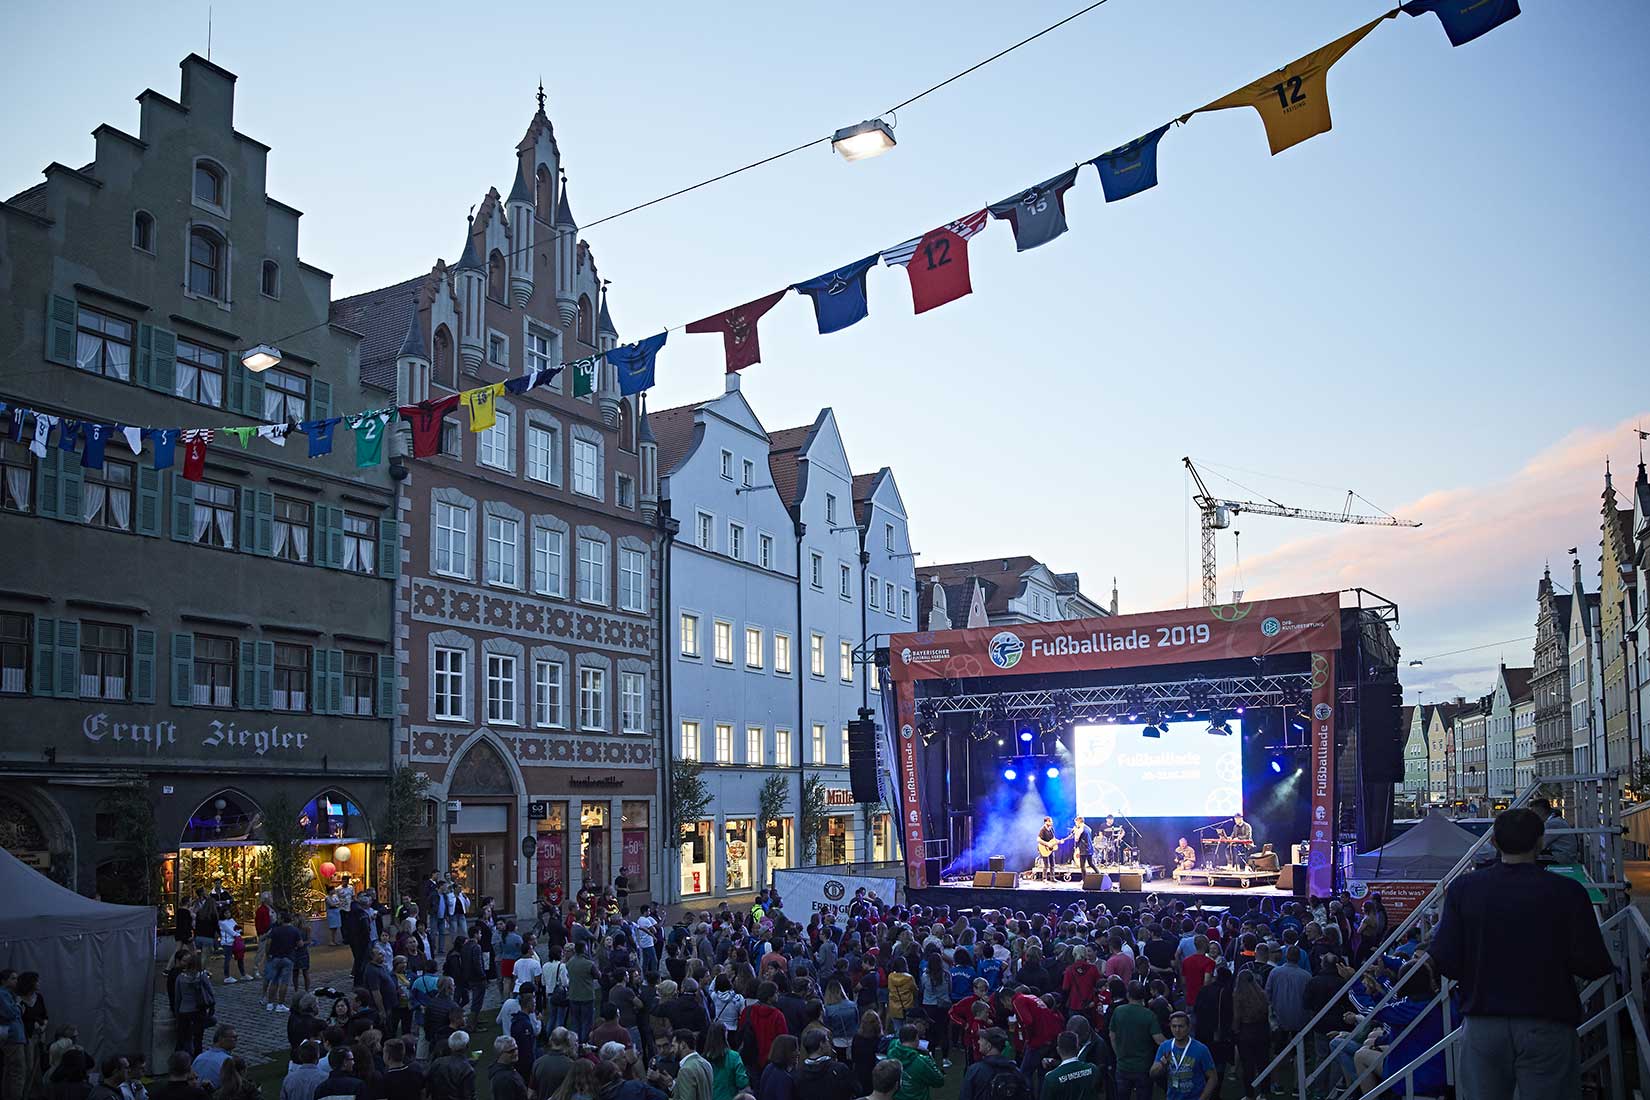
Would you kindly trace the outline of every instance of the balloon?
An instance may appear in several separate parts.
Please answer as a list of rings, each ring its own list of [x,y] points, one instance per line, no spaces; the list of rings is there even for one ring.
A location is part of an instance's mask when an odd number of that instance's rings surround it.
[[[344,864],[349,862],[351,855],[350,849],[346,846],[338,846],[334,853],[334,858],[338,864]]]
[[[323,862],[318,869],[322,877],[329,879],[333,877],[336,873],[337,869],[333,863],[329,862]]]

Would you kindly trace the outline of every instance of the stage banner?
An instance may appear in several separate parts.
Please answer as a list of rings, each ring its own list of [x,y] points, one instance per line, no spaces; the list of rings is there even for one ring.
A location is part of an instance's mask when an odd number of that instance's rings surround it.
[[[898,680],[896,684],[896,719],[898,734],[900,811],[908,887],[921,888],[926,887],[925,845],[922,821],[917,754],[917,739],[913,723],[915,718],[914,685],[908,680]]]
[[[1352,880],[1347,883],[1347,894],[1360,905],[1370,894],[1377,894],[1381,897],[1390,925],[1395,927],[1421,904],[1437,885],[1436,881],[1418,880]]]
[[[1311,821],[1309,836],[1308,881],[1310,896],[1317,898],[1331,897],[1334,891],[1334,847],[1336,828],[1335,792],[1335,725],[1336,721],[1335,670],[1336,651],[1331,649],[1325,652],[1314,653],[1311,660],[1312,716],[1310,787]]]
[[[828,869],[778,869],[773,872],[774,885],[783,903],[783,908],[788,918],[799,923],[806,923],[807,915],[818,911],[825,905],[838,906],[842,911],[838,916],[839,923],[846,920],[846,908],[860,887],[879,899],[885,908],[892,907],[896,899],[896,882],[892,878],[830,873]]]
[[[1335,651],[1340,645],[1339,595],[1323,594],[1082,620],[1021,624],[1008,628],[985,628],[894,634],[890,640],[890,674],[898,681],[1086,671],[1260,656],[1277,653]]]

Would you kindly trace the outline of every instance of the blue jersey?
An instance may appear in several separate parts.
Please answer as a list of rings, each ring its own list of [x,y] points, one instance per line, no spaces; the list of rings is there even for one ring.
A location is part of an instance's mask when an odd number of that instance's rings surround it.
[[[616,348],[606,353],[606,360],[616,367],[621,394],[628,396],[645,391],[655,385],[655,360],[660,349],[665,345],[668,333],[662,332],[636,343]]]
[[[1157,149],[1160,140],[1170,126],[1165,125],[1122,146],[1100,155],[1092,160],[1098,172],[1106,201],[1113,202],[1139,193],[1157,185]]]
[[[1172,1039],[1160,1044],[1155,1059],[1160,1063],[1166,1062],[1165,1084],[1167,1100],[1198,1100],[1202,1095],[1208,1073],[1217,1067],[1208,1046],[1197,1040],[1189,1038],[1185,1046],[1178,1046]]]
[[[794,285],[795,289],[812,298],[819,334],[826,334],[845,329],[868,316],[868,300],[866,286],[867,271],[879,260],[879,253],[820,276]]]
[[[1520,15],[1518,0],[1411,0],[1401,5],[1402,10],[1416,18],[1429,12],[1437,15],[1452,45],[1456,47],[1467,43]]]

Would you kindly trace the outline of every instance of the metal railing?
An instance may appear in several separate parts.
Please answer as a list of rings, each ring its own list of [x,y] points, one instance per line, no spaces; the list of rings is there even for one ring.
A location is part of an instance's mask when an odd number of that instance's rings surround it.
[[[1605,1049],[1584,1060],[1584,1073],[1608,1058],[1615,1098],[1626,1097],[1619,1019],[1625,1014],[1634,1028],[1641,1060],[1650,1054],[1650,1045],[1644,1041],[1644,1020],[1635,998],[1643,986],[1645,953],[1650,950],[1650,927],[1633,906],[1622,907],[1625,890],[1620,824],[1619,772],[1549,777],[1531,784],[1510,805],[1523,806],[1539,791],[1558,784],[1574,791],[1570,804],[1580,824],[1564,829],[1550,829],[1546,836],[1576,835],[1582,837],[1582,863],[1594,888],[1606,891],[1606,910],[1612,914],[1600,922],[1618,969],[1615,975],[1591,983],[1582,995],[1584,1005],[1626,975],[1625,989],[1613,989],[1618,995],[1577,1029],[1582,1035],[1604,1025],[1606,1032]],[[1434,888],[1353,972],[1343,985],[1254,1079],[1251,1087],[1263,1089],[1286,1061],[1292,1061],[1297,1097],[1306,1098],[1308,1088],[1336,1064],[1335,1048],[1309,1073],[1306,1052],[1319,1024],[1359,986],[1415,926],[1439,906],[1450,883],[1475,866],[1493,836],[1487,831],[1470,847]],[[1446,1081],[1455,1081],[1455,1051],[1461,1033],[1453,1013],[1451,996],[1455,983],[1445,979],[1427,1005],[1388,1046],[1390,1051],[1437,1011],[1442,1013],[1444,1037],[1406,1065],[1386,1070],[1379,1085],[1363,1095],[1374,1097],[1402,1081],[1411,1096],[1415,1074],[1439,1053],[1444,1054]],[[1404,964],[1393,983],[1365,1015],[1370,1018],[1393,1001],[1427,959],[1419,951]],[[1334,1095],[1349,1093],[1358,1085],[1355,1080],[1339,1091],[1319,1086]]]

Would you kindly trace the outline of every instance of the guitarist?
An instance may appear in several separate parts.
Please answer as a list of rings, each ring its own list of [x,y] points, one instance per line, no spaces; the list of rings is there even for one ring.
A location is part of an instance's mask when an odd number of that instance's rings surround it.
[[[1197,860],[1197,851],[1190,845],[1187,837],[1182,836],[1175,851],[1176,865],[1178,870],[1189,871],[1195,868]]]
[[[1054,827],[1052,817],[1045,816],[1038,837],[1039,855],[1043,864],[1044,881],[1052,881],[1054,876],[1055,856],[1059,843]]]

